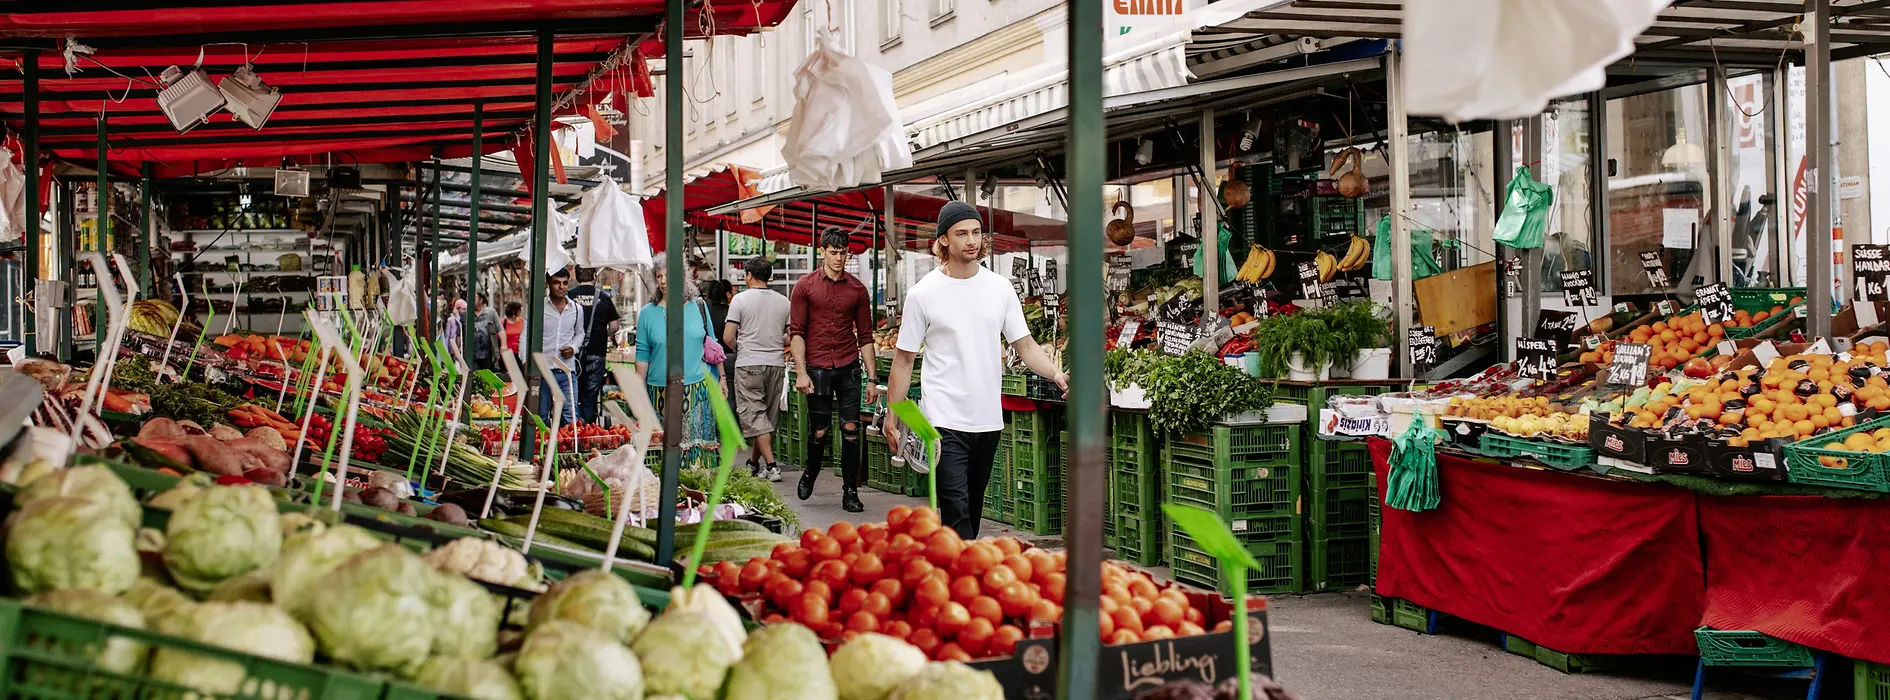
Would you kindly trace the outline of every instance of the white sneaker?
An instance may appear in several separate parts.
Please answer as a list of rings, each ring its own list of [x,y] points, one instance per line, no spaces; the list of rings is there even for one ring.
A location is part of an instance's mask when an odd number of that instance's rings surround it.
[[[767,479],[772,482],[781,482],[782,480],[781,472],[778,466],[771,466],[765,469]]]

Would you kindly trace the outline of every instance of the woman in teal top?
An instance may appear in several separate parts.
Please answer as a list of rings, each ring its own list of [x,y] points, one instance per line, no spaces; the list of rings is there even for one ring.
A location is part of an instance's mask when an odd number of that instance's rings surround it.
[[[683,286],[685,292],[682,347],[685,391],[683,407],[683,430],[679,440],[685,464],[703,463],[705,450],[715,450],[720,446],[706,378],[708,368],[704,360],[704,346],[709,330],[706,304],[698,297],[695,284],[686,282]],[[662,412],[667,380],[667,310],[665,306],[666,282],[663,265],[656,265],[654,300],[640,311],[637,318],[635,358],[638,370],[646,379],[647,391],[657,410]]]

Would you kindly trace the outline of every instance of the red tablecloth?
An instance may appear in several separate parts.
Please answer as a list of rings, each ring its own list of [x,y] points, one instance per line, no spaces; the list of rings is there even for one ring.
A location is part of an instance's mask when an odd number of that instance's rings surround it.
[[[1802,497],[1701,497],[1699,521],[1707,575],[1704,624],[1720,629],[1749,629],[1816,648],[1879,663],[1890,663],[1890,504],[1880,500],[1843,500]]]
[[[1700,624],[1705,588],[1694,493],[1683,489],[1627,483],[1494,464],[1439,455],[1442,507],[1424,514],[1384,508],[1377,592],[1501,630],[1562,652],[1593,654],[1694,654],[1697,648],[1692,631]],[[1382,495],[1384,488],[1390,442],[1374,439],[1369,443]]]

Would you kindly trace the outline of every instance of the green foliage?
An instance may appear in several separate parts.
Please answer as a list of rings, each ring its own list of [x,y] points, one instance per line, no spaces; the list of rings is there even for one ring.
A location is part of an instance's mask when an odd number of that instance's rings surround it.
[[[1270,377],[1284,377],[1290,357],[1299,354],[1306,365],[1315,367],[1326,364],[1335,357],[1339,349],[1339,339],[1335,337],[1325,318],[1313,310],[1302,310],[1296,313],[1272,316],[1261,319],[1252,334],[1256,349],[1261,355],[1261,373]]]
[[[1149,414],[1152,427],[1161,433],[1176,434],[1199,432],[1215,421],[1240,413],[1265,409],[1273,404],[1272,388],[1204,352],[1193,351],[1179,357],[1157,356],[1151,361],[1142,384],[1151,405]]]
[[[1122,387],[1132,384],[1143,385],[1150,368],[1161,360],[1162,356],[1151,352],[1130,350],[1126,348],[1118,348],[1107,352],[1105,359],[1105,369],[1106,377],[1111,385]]]
[[[770,482],[750,475],[744,468],[731,469],[724,493],[723,502],[739,504],[750,511],[781,518],[786,522],[788,532],[799,530],[799,516],[774,490]],[[713,485],[714,473],[711,469],[699,468],[686,468],[679,471],[679,482],[681,486],[708,493]]]
[[[1338,303],[1323,309],[1304,311],[1324,320],[1333,338],[1333,359],[1347,361],[1362,349],[1386,347],[1391,339],[1391,331],[1387,320],[1378,316],[1376,304],[1368,299]]]

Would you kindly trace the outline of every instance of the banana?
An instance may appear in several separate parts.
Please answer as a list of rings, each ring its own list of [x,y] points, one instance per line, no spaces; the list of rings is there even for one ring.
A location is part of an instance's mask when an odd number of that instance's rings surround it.
[[[1329,253],[1322,250],[1317,253],[1315,260],[1317,264],[1319,273],[1319,281],[1323,284],[1331,281],[1336,274],[1337,270],[1337,259]]]
[[[1253,283],[1262,280],[1261,273],[1265,264],[1265,249],[1258,244],[1250,245],[1250,250],[1236,277],[1239,281]]]
[[[1266,256],[1264,266],[1260,274],[1261,280],[1269,279],[1273,276],[1277,263],[1277,255],[1269,249],[1263,248]]]
[[[1349,272],[1357,269],[1362,266],[1370,250],[1369,245],[1363,237],[1355,235],[1351,238],[1346,254],[1338,265],[1340,271]]]

